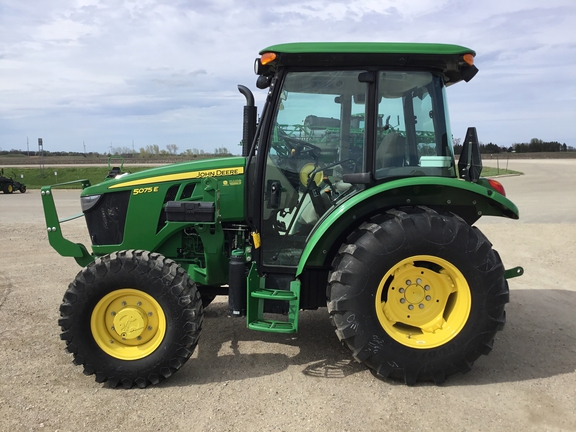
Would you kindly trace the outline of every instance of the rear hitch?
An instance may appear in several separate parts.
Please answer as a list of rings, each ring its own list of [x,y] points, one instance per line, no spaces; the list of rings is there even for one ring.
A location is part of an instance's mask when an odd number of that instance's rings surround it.
[[[504,275],[505,279],[509,279],[521,276],[524,274],[524,269],[520,266],[518,266],[511,269],[505,270],[505,274]]]

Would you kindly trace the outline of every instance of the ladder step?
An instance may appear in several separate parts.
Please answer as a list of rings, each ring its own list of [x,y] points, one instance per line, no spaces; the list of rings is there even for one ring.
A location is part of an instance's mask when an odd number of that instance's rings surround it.
[[[260,320],[252,322],[248,324],[248,328],[252,330],[256,330],[260,331],[278,333],[295,333],[297,330],[293,324],[289,322],[272,320],[266,320],[260,319]]]
[[[274,333],[296,333],[298,329],[299,304],[300,292],[300,282],[297,278],[289,282],[289,290],[274,288],[265,288],[265,278],[259,276],[257,269],[256,263],[252,262],[247,279],[247,304],[246,315],[247,325],[249,329],[259,331]],[[264,318],[267,301],[280,301],[287,302],[287,314],[282,321]]]
[[[251,292],[251,296],[255,298],[270,300],[293,301],[298,299],[297,295],[291,291],[271,289],[259,289]]]

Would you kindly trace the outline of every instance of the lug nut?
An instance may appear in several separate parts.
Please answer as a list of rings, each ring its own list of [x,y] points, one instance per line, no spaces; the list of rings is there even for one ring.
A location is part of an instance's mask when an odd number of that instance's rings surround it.
[[[152,326],[148,326],[147,330],[148,329],[150,332],[152,330]]]
[[[427,291],[430,290],[430,286],[428,285],[427,285],[423,288]]]
[[[405,303],[406,300],[403,298],[401,298],[400,301],[400,303]]]
[[[116,314],[116,312],[112,311],[111,314],[113,316],[117,315]]]
[[[122,302],[122,306],[126,306],[127,303],[124,301]]]
[[[428,295],[424,298],[428,301],[432,300],[431,299],[431,296]]]
[[[419,277],[416,282],[418,283],[416,284],[421,284],[422,282],[422,281]]]
[[[404,288],[400,288],[399,291],[400,293],[404,293],[405,289],[404,291]]]
[[[139,301],[138,303],[137,301],[137,306],[141,306],[142,304],[143,303]]]
[[[409,310],[413,310],[414,307],[411,303],[408,307]]]
[[[412,281],[411,283],[411,280],[407,280],[406,283],[406,285],[409,285],[407,286],[411,285]]]
[[[152,312],[148,312],[147,316],[148,314],[148,316],[152,316]]]
[[[419,304],[419,308],[422,309],[424,308],[424,304]]]

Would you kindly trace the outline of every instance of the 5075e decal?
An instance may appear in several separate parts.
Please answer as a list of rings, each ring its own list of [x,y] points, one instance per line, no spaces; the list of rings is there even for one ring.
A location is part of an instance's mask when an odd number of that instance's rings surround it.
[[[137,195],[147,193],[159,192],[159,187],[157,186],[154,187],[149,187],[137,188],[133,190],[133,195]]]

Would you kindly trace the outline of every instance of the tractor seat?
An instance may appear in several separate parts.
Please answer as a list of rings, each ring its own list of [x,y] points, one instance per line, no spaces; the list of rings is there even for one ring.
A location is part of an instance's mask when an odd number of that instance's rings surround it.
[[[106,178],[108,179],[112,179],[114,178],[121,173],[121,171],[120,167],[113,167],[109,172]]]
[[[376,169],[392,167],[403,167],[406,163],[406,138],[395,132],[393,132],[386,135],[378,147],[376,154]]]

